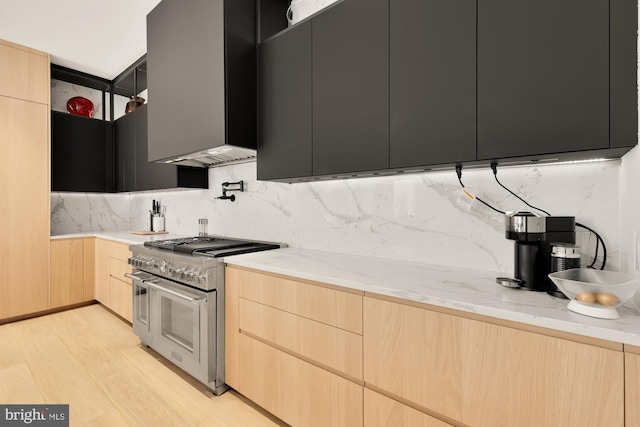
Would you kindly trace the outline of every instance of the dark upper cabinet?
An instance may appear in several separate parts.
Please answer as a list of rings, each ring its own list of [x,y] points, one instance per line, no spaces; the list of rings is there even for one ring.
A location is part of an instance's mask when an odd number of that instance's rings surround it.
[[[348,173],[384,169],[389,166],[389,0],[345,0],[312,17],[313,131],[313,175]]]
[[[626,0],[541,0],[536,2],[521,0],[344,0],[267,40],[261,48],[261,123],[259,163],[259,178],[293,182],[312,178],[357,175],[393,170],[428,169],[435,164],[445,168],[457,164],[482,165],[491,160],[525,163],[552,160],[570,160],[621,156],[637,144],[637,2]],[[307,132],[308,114],[307,26],[311,25],[311,133]],[[307,167],[309,140],[311,147],[311,175]],[[290,34],[298,34],[301,39],[293,41]],[[289,154],[295,165],[287,164]]]
[[[153,161],[173,158],[229,144],[255,149],[257,138],[257,106],[256,4],[255,0],[163,0],[147,15],[147,57],[148,73],[147,80],[151,101],[149,107],[149,160]]]
[[[138,191],[167,189],[181,187],[190,188],[208,188],[208,169],[188,167],[148,162],[147,143],[148,138],[147,131],[147,105],[145,104],[115,121],[116,187],[116,191]]]
[[[536,1],[514,0],[483,0],[478,2],[478,159],[489,159],[609,148],[609,0],[540,0]]]
[[[635,146],[638,141],[638,123],[637,60],[638,8],[637,0],[610,0],[610,57],[610,147],[624,147]]]
[[[476,152],[476,3],[466,0],[390,0],[390,167],[397,168],[475,160]]]
[[[257,179],[266,180],[282,179],[312,175],[312,78],[311,31],[312,21],[310,20],[293,27],[277,37],[271,39],[260,45],[259,52],[260,100],[259,104],[260,126],[260,134],[258,150]]]
[[[67,113],[51,111],[51,191],[105,192],[109,190],[108,183],[112,178],[112,174],[108,167],[107,159],[111,156],[110,134],[111,124],[105,121],[72,115]]]
[[[51,191],[104,192],[121,192],[183,188],[208,188],[208,169],[148,162],[148,127],[147,120],[149,107],[145,104],[114,121],[93,119],[55,111],[51,112]],[[112,82],[52,64],[52,78],[102,91],[103,105],[111,92],[127,96],[139,93],[146,83],[146,63],[143,56]]]
[[[116,192],[128,192],[136,190],[135,174],[136,168],[135,125],[136,111],[123,116],[114,122],[115,160],[115,178]]]
[[[146,190],[167,189],[183,186],[188,187],[192,186],[178,182],[178,170],[183,167],[173,165],[150,162],[148,160],[148,143],[147,106],[146,104],[134,110],[135,116],[135,164],[136,170],[135,174],[136,184],[135,186],[138,191]],[[196,173],[200,175],[200,184],[194,186],[200,188],[207,188],[207,170],[199,168],[188,168],[195,169]]]

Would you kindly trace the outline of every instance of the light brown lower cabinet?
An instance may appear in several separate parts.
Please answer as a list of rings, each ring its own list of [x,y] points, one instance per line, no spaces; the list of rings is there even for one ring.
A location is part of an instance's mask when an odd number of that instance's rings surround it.
[[[239,373],[238,390],[245,396],[292,426],[343,427],[363,426],[363,387],[357,384],[243,334],[239,334]]]
[[[571,427],[622,427],[624,423],[624,379],[622,351],[590,345],[383,300],[364,297],[364,375],[366,383],[448,418],[472,427]]]
[[[369,427],[452,427],[451,425],[408,406],[368,389],[364,389],[364,426]]]
[[[345,427],[363,426],[362,345],[361,325],[362,295],[272,275],[230,267],[226,268],[225,304],[226,382],[254,402],[292,426]]]
[[[640,427],[640,348],[634,349],[638,353],[625,352],[625,415],[626,427]]]
[[[131,273],[131,268],[127,263],[128,258],[132,256],[128,244],[97,238],[95,248],[95,299],[128,321],[132,323],[132,310],[133,304],[131,280],[124,276],[127,272]]]
[[[56,308],[94,300],[94,265],[95,261],[94,250],[95,238],[75,238],[69,239],[51,240],[51,275],[50,308]]]
[[[260,272],[227,266],[226,321],[226,372],[228,384],[270,412],[293,426],[436,427],[456,426],[489,427],[640,427],[640,349],[624,354],[622,344],[575,336],[492,319],[376,295],[346,295],[338,288]],[[347,361],[362,357],[362,368]],[[349,322],[337,323],[336,319],[349,318]],[[362,347],[353,344],[362,339]],[[355,321],[362,312],[362,322]]]

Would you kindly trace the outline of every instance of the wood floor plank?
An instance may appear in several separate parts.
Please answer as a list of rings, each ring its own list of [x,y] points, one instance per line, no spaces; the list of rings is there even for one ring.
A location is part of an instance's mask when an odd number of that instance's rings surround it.
[[[114,410],[115,408],[97,384],[88,376],[86,371],[77,361],[57,333],[52,332],[51,324],[53,320],[50,315],[22,322],[14,328],[20,348],[24,354],[33,376],[45,400],[54,403],[69,404],[70,418],[79,423],[83,423]]]
[[[174,404],[191,412],[204,426],[241,426],[264,427],[287,426],[247,401],[242,401],[239,396],[232,391],[226,393],[221,396],[215,396],[194,379],[170,365],[168,361],[156,358],[156,353],[151,350],[145,350],[140,348],[123,349],[123,353],[134,365],[138,367],[149,380],[153,387]]]
[[[247,405],[255,405],[247,399],[237,394],[232,390],[227,392],[224,396],[229,395],[228,401],[219,403],[216,409],[216,420],[219,426],[223,427],[234,426],[278,426],[285,427],[289,425],[284,422],[260,408],[251,412],[246,410]]]
[[[63,312],[56,317],[62,320],[65,325],[73,325],[77,323],[88,325],[99,335],[106,345],[113,349],[124,348],[139,344],[139,338],[133,333],[131,325],[115,315],[100,304],[96,304]]]
[[[86,427],[154,426],[219,427],[266,427],[286,425],[231,390],[216,398],[200,383],[151,350],[142,348],[130,325],[98,304],[14,323],[0,327],[0,338],[9,337],[6,347],[2,340],[3,363],[13,365],[0,370],[0,403],[70,403],[70,425]],[[94,409],[96,397],[101,403]],[[85,390],[77,394],[73,390]],[[8,325],[9,332],[2,330]],[[108,401],[109,409],[103,404]]]
[[[122,350],[133,346],[130,336],[125,340],[113,342],[115,337],[131,327],[115,317],[116,322],[111,322],[109,312],[101,313],[93,308],[78,315],[89,313],[90,325],[82,322],[64,322],[72,333],[67,334],[63,339],[83,367],[106,394],[128,423],[137,426],[151,425],[156,426],[197,426],[199,421],[182,408],[169,402],[151,386],[150,382],[134,364],[122,354]],[[67,312],[67,319],[75,314]]]
[[[0,402],[3,404],[34,404],[45,403],[45,400],[40,392],[27,363],[15,365],[0,370]]]
[[[11,324],[0,325],[0,342],[2,345],[0,352],[0,369],[2,369],[20,364],[25,362],[25,358],[15,340],[15,336]]]
[[[121,413],[116,410],[110,412],[83,424],[82,427],[128,427],[130,426],[123,417]]]

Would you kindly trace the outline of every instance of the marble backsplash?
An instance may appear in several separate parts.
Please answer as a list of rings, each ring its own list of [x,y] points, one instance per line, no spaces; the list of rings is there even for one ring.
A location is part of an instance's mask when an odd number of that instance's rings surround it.
[[[475,202],[471,207],[459,203],[460,187],[454,171],[403,174],[380,177],[293,184],[256,181],[256,164],[254,162],[209,169],[210,189],[117,194],[110,195],[54,193],[52,197],[52,233],[61,234],[82,231],[115,229],[145,230],[152,199],[159,200],[167,207],[165,228],[174,234],[197,235],[199,218],[207,218],[209,234],[282,242],[294,247],[491,270],[511,275],[513,267],[513,244],[504,238],[504,217]],[[498,171],[500,181],[529,202],[556,215],[574,215],[578,221],[597,230],[606,241],[608,253],[608,269],[619,269],[618,160],[594,163],[505,168]],[[468,190],[503,210],[529,210],[524,204],[498,186],[489,168],[463,171],[463,180]],[[246,192],[236,194],[236,201],[220,200],[222,182],[245,181]]]
[[[130,223],[131,196],[129,193],[117,194],[82,193],[63,193],[57,192],[51,194],[51,234],[56,235],[95,231],[130,230]]]

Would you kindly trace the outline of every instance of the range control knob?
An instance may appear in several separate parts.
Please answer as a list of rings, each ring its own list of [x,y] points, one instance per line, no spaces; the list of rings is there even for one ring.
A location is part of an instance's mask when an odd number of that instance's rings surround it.
[[[184,269],[180,267],[179,267],[175,269],[172,275],[176,277],[181,277],[184,271]]]
[[[196,276],[194,271],[193,270],[189,270],[185,272],[185,277],[187,281],[194,281],[194,279]]]
[[[205,284],[207,279],[206,275],[202,274],[198,276],[198,283],[201,284]]]
[[[148,268],[154,267],[153,266],[153,261],[150,259],[149,259],[143,264]]]

